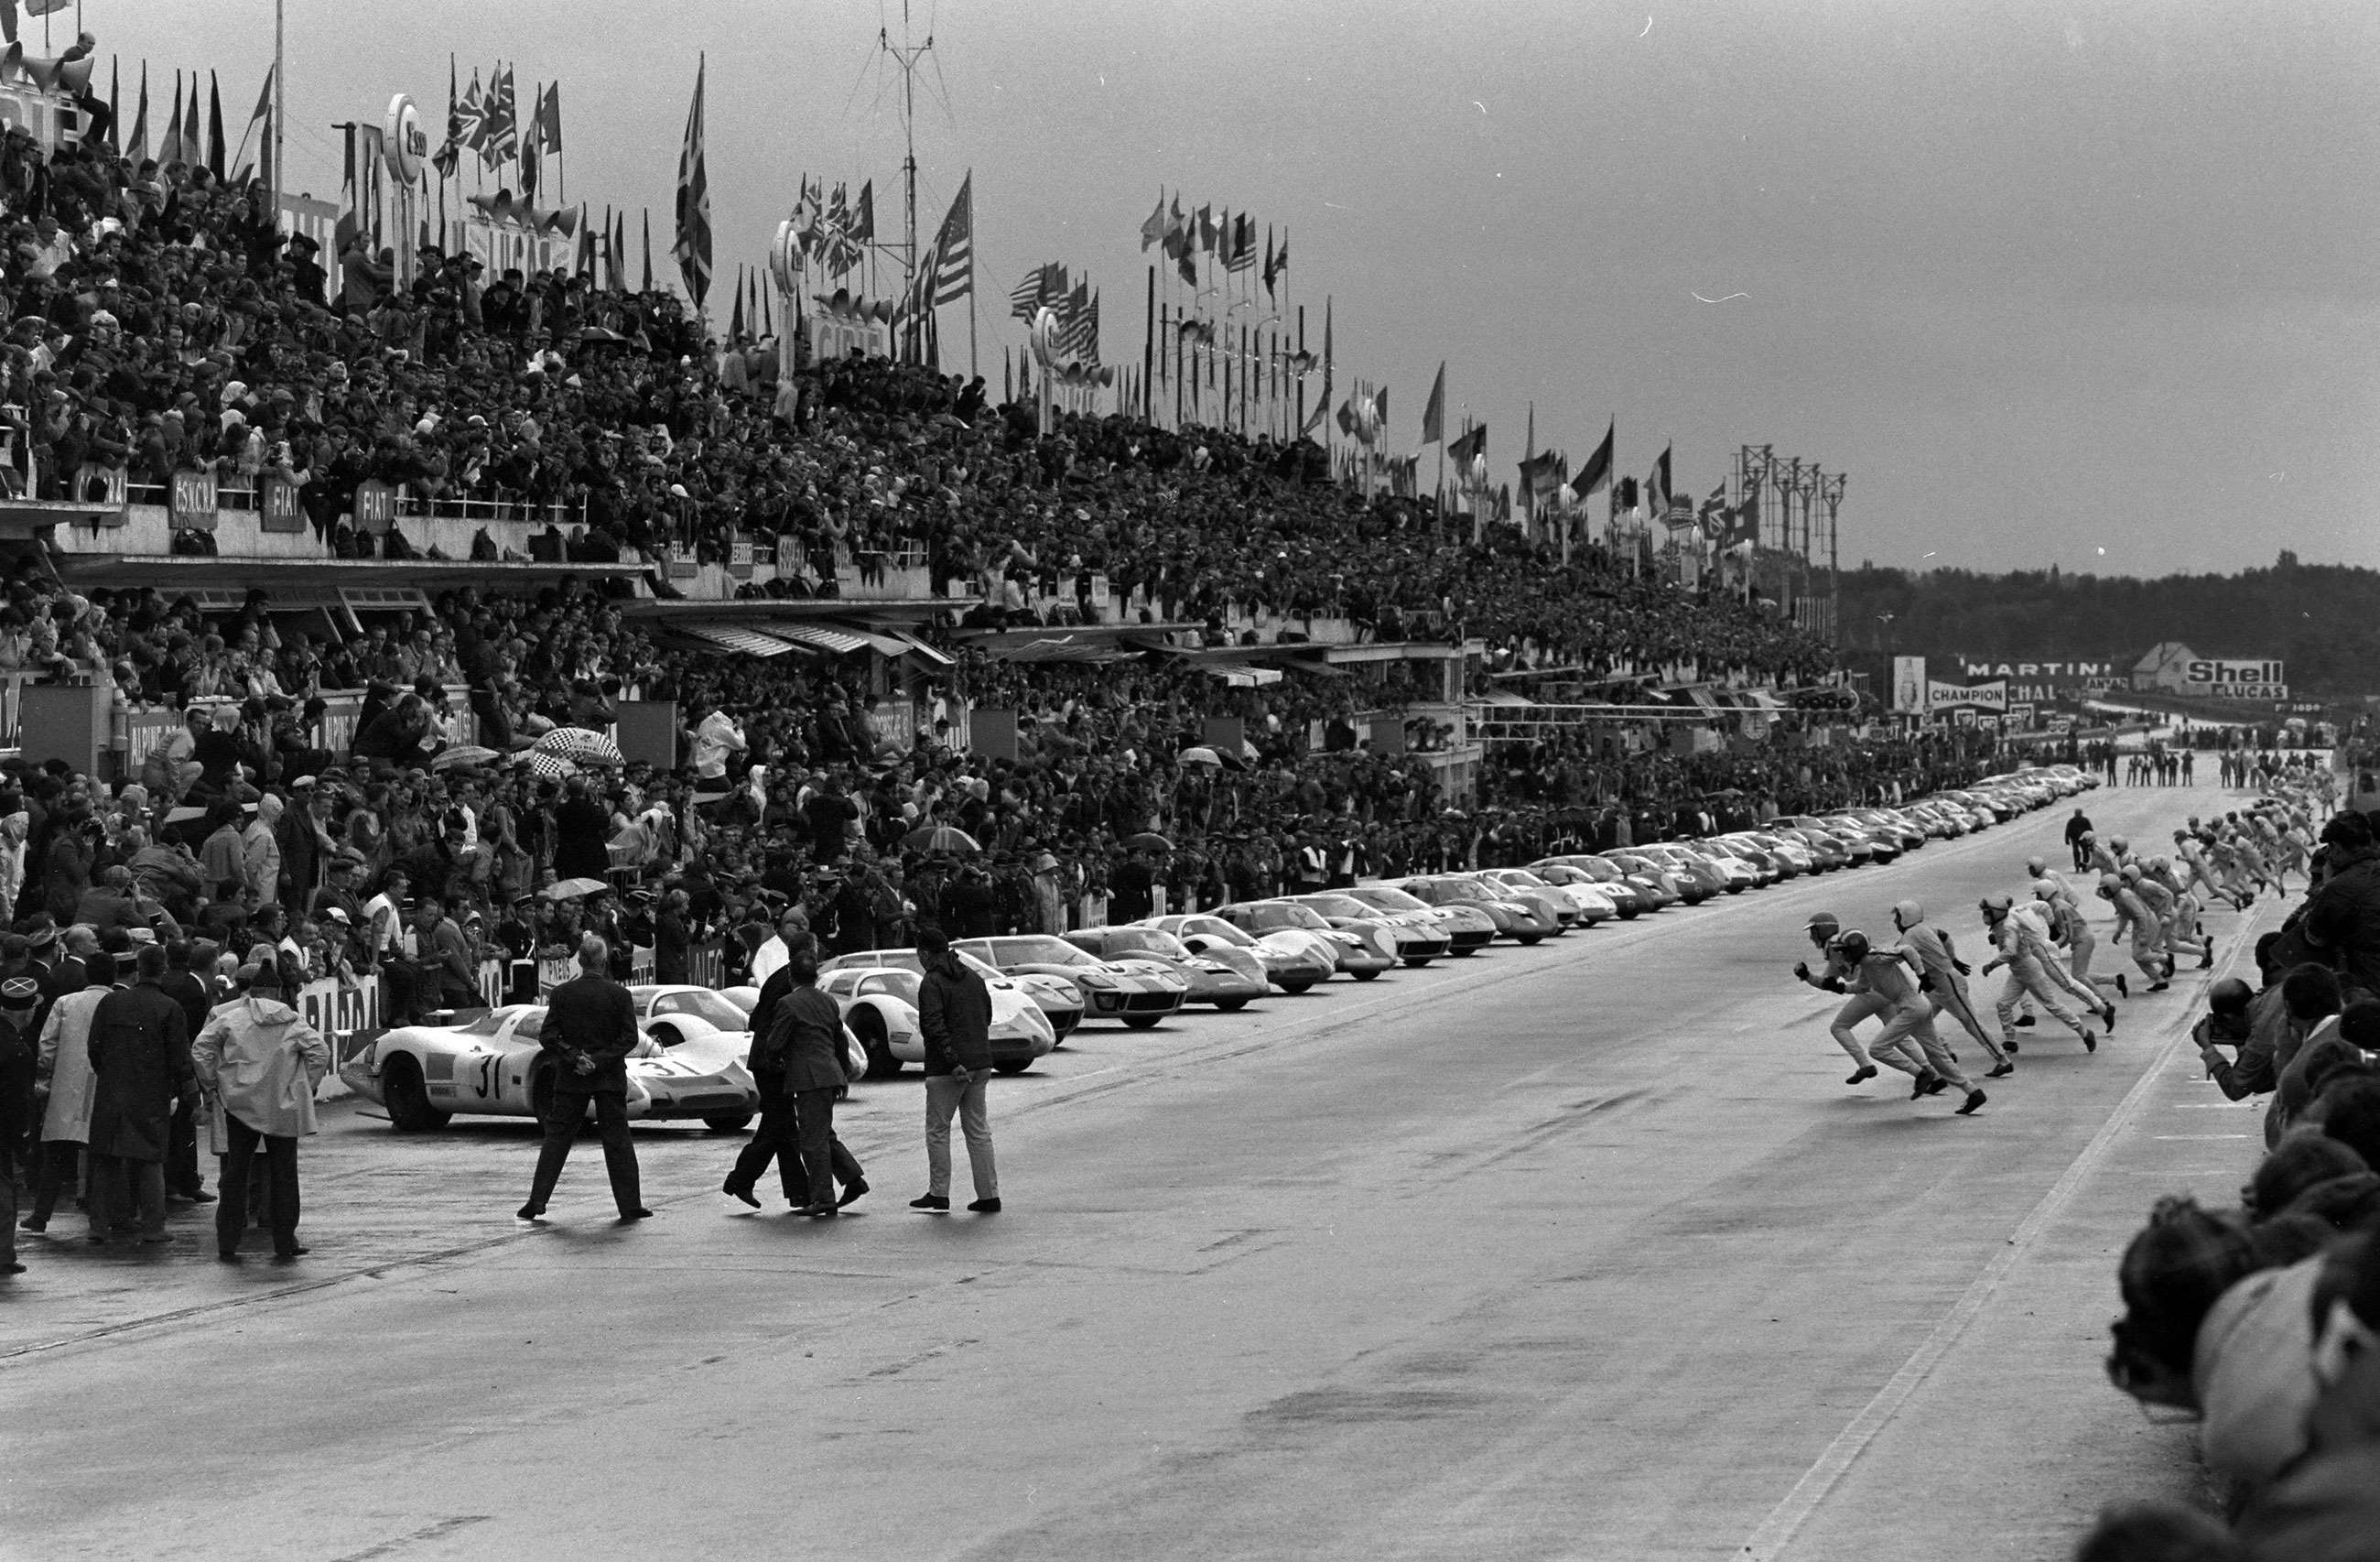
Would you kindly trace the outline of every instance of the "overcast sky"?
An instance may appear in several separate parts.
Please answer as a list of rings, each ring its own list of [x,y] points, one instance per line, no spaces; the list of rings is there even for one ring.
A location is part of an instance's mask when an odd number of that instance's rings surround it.
[[[1391,444],[1413,449],[1430,375],[1448,358],[1451,404],[1488,421],[1490,463],[1509,480],[1532,401],[1540,442],[1583,458],[1616,415],[1620,470],[1642,474],[1672,439],[1680,492],[1707,493],[1742,442],[1848,471],[1843,560],[2153,574],[2267,564],[2285,546],[2312,561],[2380,565],[2380,324],[2374,259],[2380,254],[2380,6],[2175,4],[1742,3],[1149,0],[917,0],[913,31],[937,43],[918,112],[919,224],[929,235],[967,166],[975,169],[986,368],[1021,340],[1003,295],[1031,265],[1062,260],[1103,288],[1108,360],[1139,360],[1146,269],[1135,231],[1162,187],[1289,229],[1292,288],[1318,347],[1324,295],[1335,299],[1341,387],[1357,373],[1390,386]],[[707,0],[676,6],[601,0],[288,0],[291,182],[335,195],[338,119],[381,116],[392,92],[409,92],[442,127],[448,66],[512,61],[525,103],[540,79],[563,82],[568,193],[652,213],[664,251],[679,139],[699,52],[710,54],[710,165],[721,272],[759,260],[803,172],[878,186],[880,227],[898,231],[897,79],[874,52],[879,25],[902,32],[898,0]],[[83,19],[132,78],[145,56],[160,117],[176,67],[218,69],[235,140],[271,56],[271,0],[84,0]],[[943,338],[965,348],[964,311],[949,311]]]

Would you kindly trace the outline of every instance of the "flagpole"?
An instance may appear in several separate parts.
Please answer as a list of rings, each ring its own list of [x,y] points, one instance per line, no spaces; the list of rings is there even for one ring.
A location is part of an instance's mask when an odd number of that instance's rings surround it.
[[[1150,265],[1148,274],[1144,351],[1142,369],[1141,414],[1144,421],[1154,421],[1148,401],[1148,379],[1154,358],[1156,322],[1156,266]]]
[[[1296,408],[1297,437],[1302,439],[1305,422],[1305,386],[1302,369],[1297,381],[1295,400]],[[1302,304],[1297,310],[1297,350],[1302,363],[1305,350],[1305,319]]]
[[[274,46],[273,80],[274,100],[270,137],[272,159],[271,195],[276,234],[280,221],[284,189],[283,160],[284,156],[283,128],[285,118],[285,0],[274,0]]]

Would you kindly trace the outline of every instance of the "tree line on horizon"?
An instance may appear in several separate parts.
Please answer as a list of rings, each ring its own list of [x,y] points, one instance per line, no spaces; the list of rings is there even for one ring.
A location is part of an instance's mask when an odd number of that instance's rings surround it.
[[[1840,575],[1840,640],[1842,649],[2008,661],[2115,661],[2122,671],[2155,643],[2179,640],[2204,655],[2234,659],[2283,658],[2293,691],[2338,695],[2380,692],[2380,571],[2342,565],[2305,565],[2284,550],[2274,566],[2229,574],[2176,575],[2153,580],[2042,571],[1906,570],[1866,564]]]

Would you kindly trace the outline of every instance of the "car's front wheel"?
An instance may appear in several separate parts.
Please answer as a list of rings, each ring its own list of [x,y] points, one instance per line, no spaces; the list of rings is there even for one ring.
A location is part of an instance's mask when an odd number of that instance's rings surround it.
[[[1365,970],[1353,970],[1348,973],[1357,982],[1367,982],[1375,980],[1380,973],[1380,969],[1366,969]]]
[[[399,1132],[422,1132],[444,1128],[453,1115],[431,1105],[419,1065],[411,1055],[400,1053],[393,1056],[383,1067],[382,1080],[382,1101],[393,1127]]]
[[[1147,1030],[1156,1027],[1165,1016],[1160,1015],[1131,1015],[1122,1017],[1123,1024],[1128,1028],[1137,1030]]]
[[[1421,956],[1419,957],[1405,957],[1402,963],[1409,969],[1420,969],[1428,966],[1435,957]]]
[[[1216,1000],[1212,1006],[1217,1011],[1226,1013],[1235,1013],[1245,1007],[1251,1000],[1247,996]]]
[[[1030,1068],[1034,1060],[1030,1057],[996,1060],[993,1066],[996,1071],[1004,1074],[1014,1074],[1023,1072]]]
[[[738,1132],[749,1126],[753,1119],[753,1114],[747,1112],[710,1115],[703,1118],[706,1127],[717,1132],[727,1133]]]

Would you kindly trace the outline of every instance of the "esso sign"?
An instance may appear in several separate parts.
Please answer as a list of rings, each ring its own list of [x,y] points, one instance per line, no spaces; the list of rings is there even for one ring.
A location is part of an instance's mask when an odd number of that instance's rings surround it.
[[[419,111],[409,94],[399,93],[392,98],[383,121],[383,153],[388,167],[400,182],[408,186],[419,180],[429,151],[428,139],[421,126]]]

